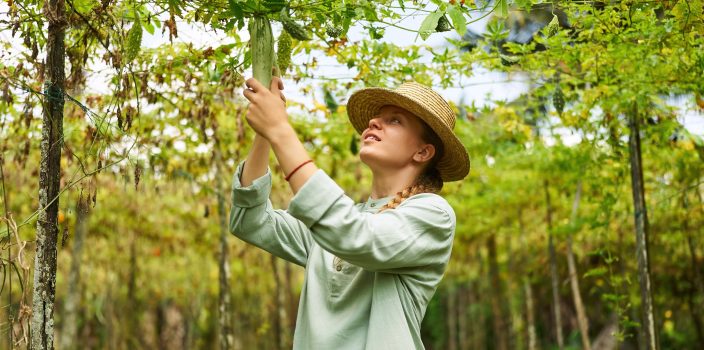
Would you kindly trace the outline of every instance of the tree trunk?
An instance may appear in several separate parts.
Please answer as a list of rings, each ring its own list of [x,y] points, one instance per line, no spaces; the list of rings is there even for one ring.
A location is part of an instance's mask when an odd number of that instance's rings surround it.
[[[589,335],[589,326],[583,303],[582,301],[574,255],[572,251],[572,234],[571,232],[567,235],[566,250],[569,273],[569,277],[573,296],[573,300],[577,316],[578,325],[580,330],[583,349],[586,350],[591,350]],[[576,223],[577,215],[581,198],[582,188],[582,181],[579,179],[572,208],[571,218],[571,222],[573,225]]]
[[[108,288],[106,292],[104,304],[105,314],[104,336],[101,336],[101,340],[105,344],[101,344],[103,348],[107,348],[109,350],[115,350],[120,349],[125,346],[121,345],[119,341],[124,333],[120,328],[120,324],[118,319],[116,316],[115,308],[116,300],[119,296],[113,298],[113,288]],[[108,281],[111,283],[116,283],[116,279],[112,277],[108,277]]]
[[[287,348],[287,344],[285,344],[285,339],[287,338],[286,331],[287,328],[286,323],[286,312],[285,293],[281,281],[278,263],[278,258],[271,254],[270,258],[273,270],[275,281],[275,286],[273,318],[273,327],[276,349],[283,349]]]
[[[537,340],[535,322],[534,309],[532,287],[531,287],[529,278],[523,278],[523,287],[525,295],[526,308],[527,336],[528,340],[527,345],[527,349],[532,350],[538,349],[537,344]]]
[[[491,299],[493,318],[493,324],[495,343],[495,349],[500,350],[507,350],[508,346],[504,308],[506,304],[500,279],[497,259],[496,244],[495,237],[492,233],[487,242],[489,265],[490,280],[492,288]]]
[[[552,286],[553,306],[556,336],[559,349],[563,349],[564,345],[562,330],[561,310],[559,292],[559,279],[557,269],[556,253],[553,241],[552,224],[552,210],[549,189],[549,184],[547,180],[544,183],[546,199],[546,205],[547,209],[546,213],[546,217],[548,232],[548,244],[550,264],[551,278]]]
[[[76,210],[77,216],[71,255],[72,255],[71,265],[67,281],[68,289],[65,299],[63,320],[63,330],[61,340],[61,349],[76,349],[78,344],[77,341],[78,327],[78,307],[81,303],[80,277],[81,261],[84,240],[87,232],[89,209],[88,199],[81,196],[77,204]]]
[[[128,323],[126,329],[127,335],[126,340],[128,345],[133,348],[137,347],[141,347],[141,343],[142,339],[139,328],[139,320],[138,315],[141,310],[140,303],[136,295],[136,286],[139,270],[138,271],[137,250],[137,233],[131,230],[130,234],[129,251],[129,264],[128,281],[127,305],[128,313],[127,317]]]
[[[471,329],[472,331],[470,345],[470,349],[482,349],[487,348],[486,339],[486,331],[485,327],[486,321],[485,313],[481,307],[482,302],[481,297],[482,293],[478,289],[480,286],[480,282],[471,282],[468,289],[468,297],[471,310],[470,315],[473,319],[476,315],[476,322]]]
[[[643,347],[647,350],[657,350],[659,346],[657,330],[655,324],[655,317],[653,308],[652,289],[650,277],[650,265],[648,241],[649,231],[645,198],[641,150],[638,111],[635,105],[633,110],[629,117],[629,126],[630,130],[629,141],[629,154],[631,173],[636,241],[636,251],[638,266],[641,297],[641,335],[644,340]]]
[[[49,0],[45,2],[45,14],[48,25],[46,68],[45,88],[46,94],[44,98],[39,185],[39,213],[37,223],[35,264],[34,269],[33,297],[31,331],[31,349],[53,349],[54,333],[53,321],[55,294],[58,223],[61,149],[63,145],[64,73],[65,50],[64,41],[66,20],[64,11],[65,5],[63,0]]]
[[[250,326],[255,322],[251,310],[253,303],[249,300],[259,300],[253,297],[254,292],[250,292],[249,283],[242,283],[238,285],[242,288],[241,292],[241,296],[233,301],[234,307],[236,311],[236,315],[233,320],[236,334],[241,336],[243,349],[248,349],[256,347],[255,335]],[[250,281],[249,274],[248,264],[243,264],[241,274],[243,280]],[[246,249],[242,249],[236,258],[243,261],[247,261],[245,255],[247,251]]]
[[[12,234],[9,218],[10,219],[9,205],[8,197],[5,185],[5,179],[3,166],[4,164],[4,157],[3,153],[0,153],[0,183],[2,186],[2,199],[4,210],[4,217],[8,234],[11,238]],[[14,316],[11,308],[13,303],[12,298],[12,278],[10,278],[8,282],[8,304],[7,321],[8,327],[7,348],[12,350],[14,342],[13,340],[14,322]],[[8,262],[12,261],[12,247],[10,244],[7,249],[7,260]],[[1,131],[4,127],[4,117],[3,122],[0,126]],[[2,145],[4,150],[7,142]]]
[[[159,306],[158,322],[159,326],[159,349],[164,350],[184,350],[187,336],[187,331],[185,325],[185,321],[183,313],[180,308],[176,306],[174,302],[169,301],[167,302],[162,302]]]
[[[235,344],[232,317],[233,310],[231,297],[230,280],[229,253],[227,239],[229,236],[227,224],[227,216],[225,202],[225,189],[222,184],[222,167],[220,163],[221,159],[219,151],[216,151],[217,173],[217,195],[220,236],[219,275],[218,323],[218,338],[220,350],[241,349],[241,344]]]
[[[447,303],[446,302],[447,312],[448,342],[447,350],[458,350],[457,343],[457,309],[456,296],[457,292],[454,286],[450,286],[446,297]]]
[[[597,335],[593,343],[593,349],[598,350],[615,350],[619,348],[618,343],[618,339],[615,334],[618,334],[618,315],[614,313],[606,320],[608,321],[601,331]]]
[[[524,273],[522,279],[524,293],[525,297],[526,317],[527,348],[529,350],[537,350],[537,340],[535,323],[534,308],[532,287],[530,283],[530,273]],[[523,246],[527,246],[526,244],[524,224],[522,218],[522,212],[519,208],[518,216],[519,230],[519,234],[521,238],[521,242]]]
[[[525,341],[523,329],[524,325],[522,321],[522,315],[520,303],[520,298],[513,298],[511,293],[514,288],[512,285],[513,277],[508,277],[504,286],[505,298],[506,301],[504,310],[506,315],[505,322],[505,329],[508,348],[513,349],[525,349]],[[517,266],[520,262],[513,253],[512,239],[506,240],[504,250],[508,253],[507,260],[508,271],[513,272],[518,271]],[[510,221],[507,217],[505,226],[510,227]]]
[[[291,268],[292,264],[288,262],[284,263],[285,281],[285,290],[287,298],[287,305],[288,325],[287,334],[289,335],[289,339],[292,341],[292,335],[295,330],[297,314],[298,301],[293,290],[291,278],[292,274]],[[292,343],[290,344],[292,347]]]
[[[280,323],[280,331],[281,349],[291,349],[293,345],[292,342],[292,337],[289,326],[289,316],[288,309],[289,303],[287,303],[288,297],[288,290],[286,289],[285,270],[279,266],[277,273],[277,304]],[[283,260],[277,261],[277,265],[286,265],[290,263]]]
[[[459,288],[457,292],[458,298],[457,313],[458,311],[458,318],[457,322],[458,326],[458,345],[459,349],[464,350],[469,349],[468,334],[467,316],[468,302],[468,295],[466,291],[467,287],[463,285],[463,286]]]
[[[689,222],[689,204],[685,193],[682,197],[682,202],[685,212],[685,216],[682,225],[683,232],[685,233],[687,240],[687,245],[690,257],[691,265],[691,274],[692,274],[690,287],[688,294],[688,305],[690,313],[696,332],[698,341],[700,344],[704,344],[704,331],[702,318],[700,313],[699,300],[704,292],[704,284],[702,281],[702,274],[701,274],[696,251],[696,243],[690,231]]]

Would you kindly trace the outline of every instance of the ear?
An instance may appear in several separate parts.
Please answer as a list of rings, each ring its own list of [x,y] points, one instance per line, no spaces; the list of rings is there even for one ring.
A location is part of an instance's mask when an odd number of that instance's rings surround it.
[[[431,144],[425,144],[421,146],[421,147],[413,156],[413,160],[419,163],[421,163],[429,161],[435,154],[435,147]]]

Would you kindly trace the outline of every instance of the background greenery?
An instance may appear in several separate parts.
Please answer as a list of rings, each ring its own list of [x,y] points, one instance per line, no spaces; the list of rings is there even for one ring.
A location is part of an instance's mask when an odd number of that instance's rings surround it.
[[[301,96],[318,96],[311,105],[302,99],[289,101],[294,126],[318,164],[357,200],[367,199],[371,175],[356,156],[358,138],[348,123],[344,103],[351,92],[363,86],[393,86],[410,79],[441,89],[463,86],[477,70],[490,70],[525,79],[531,87],[517,98],[480,106],[470,101],[450,101],[459,118],[455,130],[471,154],[472,169],[467,180],[446,184],[443,194],[456,210],[458,223],[452,258],[445,278],[428,309],[422,335],[428,349],[650,348],[642,335],[641,293],[636,252],[629,141],[634,120],[638,120],[649,228],[648,239],[654,315],[659,347],[666,349],[699,349],[704,342],[703,191],[704,141],[684,126],[684,115],[700,113],[704,105],[704,5],[702,1],[370,1],[170,1],[66,0],[66,104],[64,114],[55,323],[57,348],[290,348],[303,271],[231,237],[223,239],[233,167],[246,156],[253,134],[244,121],[243,78],[252,66],[246,23],[254,14],[269,18],[278,37],[282,8],[313,38],[309,41],[292,41],[292,62],[283,79],[296,82]],[[3,348],[27,348],[38,190],[46,29],[42,1],[7,1],[1,13],[0,120],[3,203],[1,304]],[[229,39],[219,47],[178,40],[149,49],[141,38],[156,31],[177,39],[181,28],[194,28]],[[422,16],[416,42],[385,40],[385,31],[409,16]],[[275,205],[285,207],[291,194],[272,157]],[[323,76],[315,69],[321,60],[332,61],[351,72],[350,78]],[[572,285],[577,279],[588,328],[585,346]],[[456,31],[441,50],[423,42],[446,29]],[[474,33],[466,24],[488,18],[487,31]],[[569,255],[575,260],[576,274],[568,272]],[[555,317],[554,281],[560,320]],[[453,28],[438,27],[444,17]],[[565,340],[558,342],[558,327]]]

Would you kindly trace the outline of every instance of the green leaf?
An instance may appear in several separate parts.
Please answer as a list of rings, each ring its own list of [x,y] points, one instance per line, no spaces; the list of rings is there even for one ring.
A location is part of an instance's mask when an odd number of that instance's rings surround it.
[[[155,31],[155,29],[154,25],[151,21],[147,20],[147,21],[142,22],[144,30],[145,30],[151,35],[153,35]]]
[[[499,16],[505,18],[508,16],[508,0],[497,0],[498,2],[497,6],[499,10]]]
[[[74,0],[73,5],[76,11],[82,14],[86,14],[91,11],[92,7],[99,6],[98,2],[95,0]]]
[[[403,0],[398,0],[399,7],[403,10],[405,11],[405,5]]]
[[[241,5],[235,0],[229,0],[228,3],[229,7],[229,11],[234,17],[238,19],[242,19],[244,16],[243,10]]]
[[[246,51],[244,55],[243,62],[242,64],[245,69],[250,67],[251,65],[251,50],[246,50]]]
[[[279,11],[286,6],[287,1],[281,0],[263,0],[263,5],[269,10],[273,12],[277,12]]]
[[[418,31],[419,34],[423,40],[426,40],[428,36],[432,33],[434,33],[437,26],[439,20],[445,13],[440,11],[436,11],[429,14],[423,21]]]
[[[382,39],[385,31],[382,29],[374,27],[370,27],[369,30],[370,37],[375,40]]]
[[[586,272],[583,276],[583,278],[595,276],[600,276],[604,275],[609,271],[605,268],[607,267],[599,267],[591,269],[590,270]]]
[[[466,20],[462,11],[455,6],[451,6],[449,9],[448,14],[458,34],[462,37],[465,33],[467,28],[466,25]]]
[[[327,107],[330,111],[331,113],[335,113],[338,107],[338,104],[331,92],[330,90],[326,89],[324,89],[324,100]]]

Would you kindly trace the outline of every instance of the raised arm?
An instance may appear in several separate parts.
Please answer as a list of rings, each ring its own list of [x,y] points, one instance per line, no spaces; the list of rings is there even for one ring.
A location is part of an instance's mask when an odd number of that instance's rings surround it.
[[[302,266],[306,264],[311,245],[310,231],[306,226],[285,211],[273,209],[269,197],[271,190],[271,174],[268,170],[269,154],[271,146],[268,140],[257,133],[246,161],[239,165],[233,179],[232,192],[232,206],[230,214],[230,231],[242,240],[259,247],[277,256]],[[283,86],[279,78],[275,78],[272,82],[272,89],[276,94],[275,103],[267,108],[279,108],[285,105],[285,99],[281,93]],[[258,109],[254,104],[250,108]]]
[[[253,144],[244,166],[242,173],[241,182],[242,186],[246,187],[252,184],[254,180],[263,176],[267,173],[269,162],[270,143],[257,133],[254,138]]]
[[[229,229],[234,235],[247,242],[265,250],[279,257],[302,266],[306,265],[312,242],[310,230],[300,221],[283,210],[273,208],[269,197],[271,190],[271,173],[265,169],[264,175],[253,180],[249,186],[243,186],[240,180],[245,164],[240,163],[233,178],[232,189],[232,205],[230,213]]]

